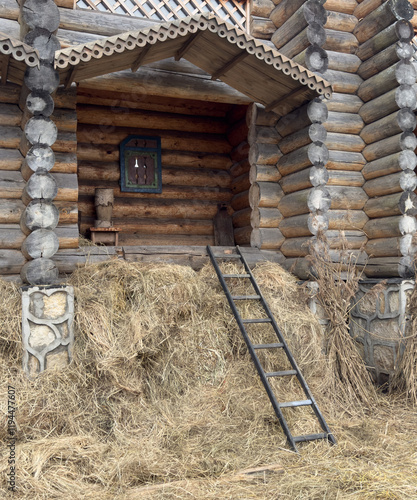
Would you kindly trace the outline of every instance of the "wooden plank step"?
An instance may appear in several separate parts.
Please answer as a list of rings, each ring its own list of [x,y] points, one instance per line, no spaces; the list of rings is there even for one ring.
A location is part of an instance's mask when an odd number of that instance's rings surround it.
[[[241,296],[232,296],[232,299],[235,300],[258,300],[261,298],[260,295],[243,295]]]
[[[223,278],[250,278],[250,275],[248,274],[223,274]]]
[[[305,442],[315,440],[323,439],[327,439],[329,435],[326,433],[321,433],[317,434],[304,435],[293,437],[293,438],[296,443],[301,442]]]
[[[259,319],[244,319],[243,318],[242,323],[270,323],[272,320],[269,318],[261,318]]]
[[[265,373],[265,376],[268,377],[290,376],[298,374],[296,370],[287,370],[285,371],[281,371]],[[284,404],[286,404],[285,402]]]
[[[273,343],[269,344],[253,344],[253,348],[256,349],[263,349],[276,348],[280,348],[284,347],[284,344],[282,343]]]
[[[281,408],[290,408],[294,407],[307,406],[312,404],[312,402],[309,398],[308,400],[294,401],[290,402],[280,403],[279,406]]]

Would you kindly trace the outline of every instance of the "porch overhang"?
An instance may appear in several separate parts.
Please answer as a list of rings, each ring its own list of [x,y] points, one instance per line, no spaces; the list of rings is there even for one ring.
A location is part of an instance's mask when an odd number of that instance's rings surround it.
[[[0,70],[2,85],[6,82],[8,78],[16,82],[22,82],[27,66],[32,67],[37,66],[39,67],[40,62],[37,50],[26,44],[0,31]]]
[[[60,72],[60,83],[68,86],[72,83],[131,68],[133,72],[147,64],[173,57],[177,60],[183,58],[210,74],[213,79],[219,79],[256,102],[263,104],[269,110],[273,110],[281,114],[287,113],[299,106],[304,102],[320,95],[329,98],[332,90],[329,82],[286,57],[267,45],[211,14],[193,16],[172,22],[159,24],[137,31],[132,31],[57,51],[55,57],[55,67]]]

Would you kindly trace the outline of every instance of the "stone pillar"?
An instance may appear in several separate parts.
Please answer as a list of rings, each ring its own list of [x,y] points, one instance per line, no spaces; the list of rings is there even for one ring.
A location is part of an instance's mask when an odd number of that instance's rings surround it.
[[[398,351],[401,339],[407,334],[407,298],[411,294],[415,284],[414,280],[388,280],[387,285],[376,293],[372,293],[373,283],[361,283],[355,299],[355,305],[351,312],[350,331],[356,342],[363,358],[376,379],[380,383],[387,382],[397,367]]]
[[[64,369],[72,359],[72,350],[74,339],[73,328],[74,306],[74,295],[73,288],[68,286],[60,286],[42,287],[35,286],[31,287],[24,287],[22,291],[22,327],[24,354],[23,359],[23,368],[28,377],[33,378],[46,369]]]

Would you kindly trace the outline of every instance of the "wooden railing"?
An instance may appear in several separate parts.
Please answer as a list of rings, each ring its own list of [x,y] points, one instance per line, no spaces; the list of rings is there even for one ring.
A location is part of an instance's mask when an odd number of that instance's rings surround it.
[[[77,0],[77,7],[84,8],[153,19],[163,22],[176,20],[184,17],[201,13],[208,13],[213,12],[223,19],[246,31],[246,0]]]

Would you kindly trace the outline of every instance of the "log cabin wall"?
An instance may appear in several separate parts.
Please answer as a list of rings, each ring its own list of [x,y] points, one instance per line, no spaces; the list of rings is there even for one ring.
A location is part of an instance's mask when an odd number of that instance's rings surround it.
[[[278,181],[282,177],[277,167],[277,163],[282,154],[278,146],[281,137],[275,127],[279,115],[272,112],[266,112],[264,107],[258,104],[252,104],[248,109],[246,119],[249,129],[248,133],[249,151],[248,161],[250,166],[249,177],[250,184],[249,195],[251,235],[250,240],[251,246],[276,251],[284,261],[284,258],[279,250],[285,239],[278,226],[284,217],[277,207],[284,193]]]
[[[410,43],[414,33],[413,28],[409,21],[415,14],[410,2],[396,0],[387,2],[366,0],[360,3],[353,13],[360,20],[354,31],[359,43],[356,53],[362,62],[357,72],[363,81],[358,90],[358,95],[364,103],[358,112],[365,124],[360,135],[367,146],[362,150],[366,163],[362,171],[365,180],[364,189],[369,198],[363,209],[370,220],[363,226],[368,239],[366,249],[369,259],[365,272],[368,276],[377,277],[397,276],[408,277],[412,276],[412,260],[415,253],[412,237],[416,229],[416,198],[414,191],[417,185],[417,178],[414,171],[417,162],[414,150],[417,144],[413,132],[416,125],[414,110],[416,104],[415,85],[416,72],[410,60],[414,52]]]
[[[226,204],[232,213],[230,203],[234,193],[238,196],[248,190],[247,148],[238,146],[248,137],[245,117],[246,109],[233,109],[229,104],[157,98],[132,94],[125,94],[79,88],[77,96],[79,208],[81,215],[81,233],[86,236],[95,219],[94,196],[95,188],[113,188],[115,197],[113,215],[114,225],[121,229],[119,239],[120,245],[201,245],[214,244],[213,220],[220,204]],[[130,134],[160,136],[162,145],[162,194],[120,192],[119,143]],[[236,230],[248,223],[235,220]],[[240,211],[248,207],[242,204]],[[233,161],[230,156],[233,148]]]
[[[280,138],[278,145],[281,154],[277,164],[280,177],[279,183],[283,192],[278,207],[283,218],[279,224],[279,229],[285,239],[281,247],[282,254],[287,257],[286,266],[291,267],[295,265],[294,270],[300,277],[306,277],[306,263],[303,258],[309,251],[309,243],[318,230],[328,229],[327,211],[330,207],[330,197],[327,189],[328,173],[325,166],[329,156],[328,149],[324,142],[328,133],[323,125],[328,116],[327,105],[318,98],[289,114],[285,114],[285,109],[276,110],[280,117],[275,126]],[[319,1],[312,0],[308,2],[301,0],[291,1],[278,1],[270,16],[276,28],[271,40],[280,52],[305,66],[312,71],[321,72],[326,70],[328,57],[324,48],[325,38],[324,26],[327,21],[327,13]]]

